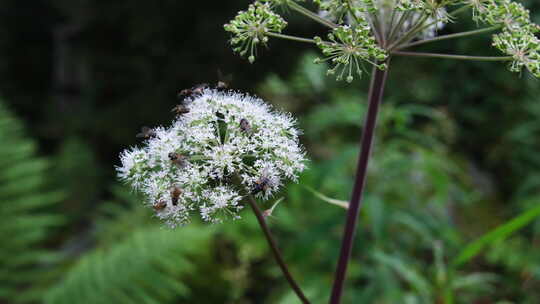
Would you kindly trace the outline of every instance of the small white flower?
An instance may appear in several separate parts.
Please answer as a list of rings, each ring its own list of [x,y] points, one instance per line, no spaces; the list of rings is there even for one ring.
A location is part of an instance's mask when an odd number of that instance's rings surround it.
[[[225,218],[239,218],[238,213],[242,208],[241,201],[243,196],[251,193],[265,200],[278,191],[287,179],[296,180],[299,173],[305,169],[305,153],[299,143],[298,135],[302,133],[295,127],[296,122],[291,115],[277,112],[261,100],[250,96],[231,92],[224,93],[206,89],[204,93],[184,102],[189,112],[178,117],[169,128],[159,127],[153,130],[155,135],[144,142],[144,147],[128,149],[120,154],[122,166],[117,168],[119,178],[127,182],[147,197],[147,205],[153,206],[158,217],[164,220],[172,227],[188,223],[192,214],[199,214],[204,221],[213,222],[220,222]]]
[[[243,208],[239,203],[242,198],[235,190],[226,186],[219,186],[214,188],[205,190],[203,192],[203,197],[207,199],[200,205],[200,213],[203,220],[211,222],[221,222],[223,217],[230,216],[234,219],[239,219],[237,212]]]

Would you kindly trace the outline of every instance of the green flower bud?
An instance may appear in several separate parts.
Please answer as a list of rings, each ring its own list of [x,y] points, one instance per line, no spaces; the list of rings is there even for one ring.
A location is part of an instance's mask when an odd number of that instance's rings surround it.
[[[373,64],[373,60],[378,61],[384,61],[388,56],[385,50],[379,47],[375,39],[371,33],[371,29],[367,23],[363,23],[354,27],[346,26],[341,26],[334,29],[328,36],[330,42],[324,42],[316,36],[315,40],[318,46],[327,57],[325,60],[331,62],[334,66],[331,75],[338,69],[342,72],[335,79],[340,80],[344,78],[345,73],[347,73],[346,81],[350,80],[353,72],[362,75],[361,63],[365,61]]]
[[[255,59],[256,46],[261,43],[266,44],[268,41],[268,33],[280,33],[286,27],[287,23],[283,18],[272,11],[269,3],[256,2],[250,6],[247,11],[240,11],[235,18],[229,23],[224,25],[225,30],[233,34],[233,38],[229,41],[234,46],[233,50],[244,56],[249,53],[248,60],[252,63]]]

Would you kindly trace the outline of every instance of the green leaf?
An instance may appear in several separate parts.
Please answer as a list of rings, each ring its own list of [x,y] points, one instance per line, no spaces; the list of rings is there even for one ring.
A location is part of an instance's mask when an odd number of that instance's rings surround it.
[[[420,294],[426,299],[430,298],[431,294],[430,285],[428,281],[424,278],[412,267],[404,262],[404,260],[395,256],[388,255],[380,251],[376,251],[373,256],[377,261],[391,268],[397,273],[408,283]]]
[[[528,210],[511,220],[488,233],[466,246],[452,262],[454,267],[458,267],[468,262],[477,255],[487,246],[495,242],[505,239],[530,223],[540,215],[540,205]],[[540,199],[532,199],[536,201]]]

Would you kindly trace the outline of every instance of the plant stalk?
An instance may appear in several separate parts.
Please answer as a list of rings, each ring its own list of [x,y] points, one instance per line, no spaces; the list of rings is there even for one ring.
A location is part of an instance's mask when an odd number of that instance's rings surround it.
[[[267,226],[265,218],[262,212],[258,206],[256,200],[252,195],[248,195],[248,202],[253,211],[266,238],[273,254],[275,259],[288,282],[291,287],[303,304],[310,304],[309,300],[306,297],[299,286],[294,279],[291,274],[286,263],[285,262],[274,238],[268,226]]]
[[[392,50],[398,47],[404,42],[408,42],[408,41],[413,39],[416,34],[421,31],[422,27],[422,25],[429,17],[428,15],[424,14],[418,20],[403,36],[396,39],[396,41],[392,42],[390,46],[388,46],[387,50]]]
[[[294,10],[319,23],[333,29],[334,28],[338,27],[338,25],[326,19],[321,17],[315,13],[296,3],[292,1],[291,0],[288,4],[290,8]]]
[[[413,39],[415,34],[421,32],[425,29],[430,27],[438,23],[438,19],[428,23],[421,26],[414,30],[414,32],[409,31],[407,39],[411,40]],[[466,10],[471,6],[469,5],[465,5],[453,11],[448,14],[448,18],[452,19],[462,12]],[[401,48],[400,45],[403,42],[407,43],[411,42],[404,39],[400,39],[399,41],[393,44],[387,49],[392,50],[399,48]],[[427,20],[423,20],[422,23],[423,23]]]
[[[347,213],[347,217],[343,236],[338,264],[336,269],[332,292],[330,300],[330,304],[339,304],[341,300],[349,260],[351,255],[358,218],[361,206],[361,200],[364,189],[370,155],[379,108],[382,98],[388,73],[388,67],[385,71],[380,70],[376,67],[374,67],[369,91],[368,110],[360,142],[361,147],[354,186],[351,199]]]
[[[511,56],[475,56],[463,55],[445,54],[433,53],[413,52],[397,51],[393,51],[392,55],[404,56],[419,57],[432,58],[453,59],[458,60],[481,61],[510,61],[515,59]]]
[[[475,35],[494,31],[501,28],[502,27],[498,25],[490,27],[471,31],[463,32],[452,34],[437,36],[433,38],[421,40],[414,42],[401,46],[396,49],[403,49],[432,42],[463,37]]]
[[[311,43],[316,44],[316,42],[314,39],[310,39],[299,37],[288,35],[278,33],[268,32],[267,35],[272,37],[284,39],[298,42]]]

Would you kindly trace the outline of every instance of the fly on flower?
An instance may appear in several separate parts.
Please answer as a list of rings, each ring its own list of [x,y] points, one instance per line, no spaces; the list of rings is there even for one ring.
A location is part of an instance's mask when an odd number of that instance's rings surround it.
[[[164,201],[158,201],[154,203],[152,207],[153,207],[153,209],[157,212],[161,211],[167,207],[167,203]]]
[[[251,194],[255,195],[261,193],[266,194],[271,187],[275,187],[275,185],[270,176],[268,167],[264,168],[261,174],[258,179],[254,182],[254,185],[251,191]]]
[[[141,132],[136,135],[137,138],[149,139],[155,137],[156,135],[155,131],[148,127],[144,126],[141,128]]]
[[[252,128],[249,122],[246,118],[242,118],[240,121],[239,125],[241,132],[242,132],[249,135],[252,131]]]
[[[181,90],[177,95],[177,98],[182,102],[186,99],[194,95],[199,95],[203,93],[205,89],[209,89],[209,85],[207,83],[203,83],[193,86],[192,88],[186,89]]]
[[[181,168],[184,168],[187,164],[187,159],[189,159],[185,156],[175,152],[170,152],[168,155],[170,161],[175,165]]]
[[[216,90],[221,91],[229,89],[233,79],[233,75],[231,74],[224,75],[220,69],[218,69],[217,73],[218,77],[218,81],[216,85]]]
[[[255,186],[253,188],[251,193],[254,195],[259,193],[262,192],[266,192],[271,186],[271,181],[268,177],[264,176],[262,176],[255,182]]]
[[[179,104],[177,105],[170,111],[178,115],[181,115],[189,113],[190,110],[189,109],[186,105],[182,104]]]
[[[174,206],[178,205],[178,203],[180,196],[182,193],[182,189],[176,185],[172,187],[171,192],[171,201]]]

